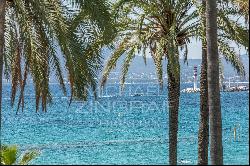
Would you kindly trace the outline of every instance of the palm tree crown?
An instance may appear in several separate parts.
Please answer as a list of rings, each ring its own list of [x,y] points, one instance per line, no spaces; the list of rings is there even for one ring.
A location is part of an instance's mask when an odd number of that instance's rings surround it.
[[[54,1],[42,0],[41,1],[33,0],[28,1],[24,0],[8,0],[6,4],[5,25],[5,43],[4,56],[5,76],[12,79],[12,92],[11,103],[14,104],[16,93],[17,95],[17,87],[20,87],[20,97],[18,103],[18,107],[24,104],[24,91],[28,76],[30,75],[34,83],[36,98],[36,110],[41,102],[43,112],[46,111],[46,104],[51,101],[51,96],[49,88],[49,77],[55,73],[57,79],[60,84],[62,90],[66,95],[66,89],[61,60],[64,59],[71,91],[71,98],[86,99],[87,95],[86,89],[90,88],[94,90],[96,86],[96,82],[95,78],[101,63],[100,48],[107,43],[113,30],[108,7],[105,0],[91,1],[78,1],[62,2],[58,0]],[[76,4],[80,5],[78,14],[72,14],[70,10]],[[89,8],[94,5],[98,10],[98,12]]]
[[[119,44],[106,65],[103,74],[102,85],[104,85],[110,72],[115,67],[117,60],[125,54],[126,58],[124,61],[121,80],[121,84],[123,84],[128,70],[129,65],[137,53],[141,53],[145,59],[147,52],[151,55],[155,62],[159,80],[161,86],[163,82],[162,77],[162,61],[164,57],[168,59],[171,64],[172,69],[176,71],[175,73],[179,72],[175,65],[179,63],[175,61],[176,53],[179,47],[184,49],[185,57],[187,56],[187,45],[198,25],[197,19],[197,13],[194,11],[190,13],[192,5],[190,2],[180,0],[178,1],[160,1],[156,0],[152,1],[137,1],[130,1],[119,11],[120,16],[125,16],[122,18],[120,17],[118,21],[119,30],[117,40]],[[121,7],[124,1],[120,1],[117,6]]]

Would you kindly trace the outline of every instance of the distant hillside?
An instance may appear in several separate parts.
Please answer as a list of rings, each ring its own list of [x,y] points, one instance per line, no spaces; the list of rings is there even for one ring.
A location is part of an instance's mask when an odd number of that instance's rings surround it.
[[[151,75],[152,77],[156,77],[155,74],[155,66],[152,58],[147,58],[147,64],[145,65],[144,61],[142,56],[136,56],[131,65],[129,69],[129,74],[133,73],[140,74],[144,73],[146,75]],[[181,59],[180,58],[181,68],[181,77],[182,81],[187,81],[191,79],[192,79],[193,73],[193,68],[195,65],[198,66],[198,75],[200,72],[201,59],[190,59],[188,60],[188,64],[184,64],[183,60]],[[225,78],[231,77],[237,75],[237,74],[234,70],[231,65],[224,60],[223,59],[224,70],[224,74]],[[246,70],[246,79],[244,80],[249,80],[249,59],[248,55],[242,55],[241,58]],[[118,62],[117,67],[111,72],[116,72],[116,75],[113,75],[113,78],[119,78],[119,74],[121,69],[122,61],[124,60],[120,59]],[[110,51],[106,51],[104,52],[103,53],[103,63],[105,64],[106,61],[110,55]],[[55,78],[55,74],[53,71],[50,76],[50,82],[57,82]],[[166,72],[166,67],[167,62],[164,60],[163,64],[164,70],[165,74]],[[66,73],[67,72],[63,71],[64,76],[66,79]],[[63,67],[64,63],[62,59],[60,59]],[[28,79],[30,83],[30,76],[29,76]],[[100,71],[99,77],[100,76],[102,72]],[[6,80],[3,81],[6,82]]]
[[[144,61],[142,56],[136,56],[131,65],[129,69],[129,73],[143,73],[148,74],[152,73],[155,74],[155,67],[152,58],[147,58],[147,64],[145,65]],[[186,62],[185,65],[183,59],[180,59],[181,67],[181,72],[182,78],[192,77],[193,73],[193,68],[195,65],[198,66],[198,71],[200,74],[200,71],[201,59],[188,59],[188,65]],[[224,74],[225,78],[237,75],[236,71],[233,68],[231,64],[227,62],[223,59],[222,64],[223,62],[224,70]],[[249,74],[249,59],[248,55],[241,55],[241,58],[244,65],[246,72],[246,76],[248,80]],[[119,60],[119,61],[115,70],[113,71],[115,72],[119,72],[121,68],[122,62],[124,60]],[[167,63],[164,59],[163,68],[164,66],[164,71],[166,71],[166,65]],[[109,55],[110,54],[106,53],[104,59],[106,60]]]

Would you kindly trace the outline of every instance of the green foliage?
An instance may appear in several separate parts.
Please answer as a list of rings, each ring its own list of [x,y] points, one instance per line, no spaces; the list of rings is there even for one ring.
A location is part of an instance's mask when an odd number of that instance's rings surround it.
[[[26,84],[28,78],[31,77],[34,83],[36,96],[36,110],[38,111],[40,103],[42,106],[42,110],[46,112],[46,105],[50,102],[52,98],[49,87],[49,76],[54,72],[63,92],[66,94],[65,82],[60,55],[64,59],[67,72],[67,78],[70,84],[71,94],[71,101],[73,98],[84,100],[87,98],[87,88],[96,89],[96,76],[101,65],[102,60],[100,55],[102,46],[109,46],[114,47],[110,43],[114,38],[114,45],[117,49],[111,57],[104,70],[102,84],[104,85],[110,72],[115,66],[118,59],[124,55],[125,60],[122,69],[121,84],[124,84],[128,69],[134,57],[138,54],[142,54],[145,62],[147,54],[151,55],[154,60],[160,85],[163,83],[162,72],[163,72],[162,59],[167,59],[172,72],[177,76],[179,75],[179,55],[182,51],[185,61],[187,61],[187,48],[190,38],[197,38],[205,41],[204,28],[201,23],[202,6],[194,1],[178,0],[172,1],[150,0],[121,0],[113,4],[112,13],[110,13],[110,4],[103,0],[94,1],[90,0],[83,1],[83,0],[64,1],[64,5],[61,1],[40,0],[42,1],[32,0],[28,1],[16,0],[7,2],[6,18],[4,64],[5,68],[5,76],[12,79],[12,88],[11,103],[13,106],[20,87],[20,92],[18,100],[18,109],[24,106],[24,92]],[[242,64],[238,55],[229,46],[229,42],[234,41],[248,49],[249,45],[249,30],[236,21],[231,19],[231,16],[242,16],[238,10],[222,2],[218,12],[219,40],[219,45],[220,51],[223,55],[236,69],[240,74],[244,74]],[[79,5],[77,12],[73,9],[75,5]],[[55,49],[59,47],[62,55]],[[195,6],[197,10],[193,10]]]
[[[101,83],[102,87],[106,82],[108,75],[115,66],[119,58],[126,56],[123,64],[120,84],[123,86],[128,69],[131,62],[136,55],[141,53],[146,64],[146,55],[148,54],[153,58],[156,68],[159,83],[162,88],[163,82],[163,70],[162,61],[164,57],[168,60],[169,66],[172,73],[178,78],[180,73],[179,64],[179,53],[178,49],[181,48],[184,53],[185,59],[187,59],[187,45],[199,25],[197,18],[197,12],[192,10],[192,3],[184,0],[170,1],[164,1],[154,0],[150,1],[142,0],[121,0],[114,4],[113,5],[113,11],[116,21],[117,29],[118,31],[115,43],[119,43],[113,54],[112,54],[105,67],[103,73],[103,78]]]
[[[239,56],[231,46],[230,48],[230,43],[235,43],[239,46],[241,46],[248,50],[249,48],[249,30],[243,25],[233,18],[237,17],[241,17],[241,12],[240,14],[238,10],[236,10],[234,6],[231,6],[227,3],[223,1],[217,6],[219,7],[218,14],[217,22],[218,26],[218,46],[219,52],[222,57],[223,58],[233,66],[237,73],[243,76],[245,75],[245,71],[244,66],[240,58],[240,54]],[[205,30],[202,24],[201,25],[200,30],[196,31],[199,32],[195,35],[202,40],[206,40],[205,31]],[[197,10],[199,14],[200,19],[202,19],[204,10],[202,5],[195,2]],[[224,68],[221,65],[220,69]]]
[[[66,95],[65,78],[64,80],[63,69],[66,68],[67,78],[70,84],[71,94],[71,100],[74,98],[84,100],[88,97],[86,89],[90,88],[94,91],[96,87],[96,82],[95,78],[101,65],[101,58],[100,51],[103,46],[109,43],[115,33],[109,11],[109,7],[105,0],[91,1],[66,1],[54,0],[56,1],[44,0],[39,1],[35,0],[24,1],[22,0],[17,0],[13,1],[7,1],[6,13],[5,46],[4,58],[5,76],[11,79],[12,83],[12,87],[11,104],[14,105],[19,86],[20,92],[18,102],[18,109],[24,106],[24,92],[26,84],[28,78],[31,77],[34,83],[36,98],[36,111],[38,111],[40,103],[43,111],[46,111],[46,105],[50,102],[52,98],[49,87],[49,76],[54,73],[65,95]],[[72,14],[73,6],[79,4],[79,12],[76,14]],[[64,68],[60,59],[64,59],[65,64]],[[92,7],[96,8],[94,11]]]
[[[38,157],[40,153],[38,152],[40,151],[34,150],[30,150],[32,151],[28,151],[23,154],[19,162],[20,165],[28,165],[30,162],[31,161],[37,157]]]
[[[0,152],[1,161],[1,165],[11,165],[15,163],[17,158],[17,147],[15,146],[8,146],[10,147],[5,146],[3,147],[1,147]]]
[[[1,165],[27,165],[38,156],[39,156],[40,152],[37,150],[30,150],[24,153],[20,156],[18,154],[18,147],[15,145],[7,146],[3,146],[1,145],[0,151],[0,155]],[[18,162],[17,159],[20,158],[20,159]]]
[[[125,58],[122,69],[121,78],[120,82],[123,87],[130,63],[137,54],[142,54],[146,65],[146,55],[150,55],[154,61],[159,82],[162,88],[163,80],[163,72],[162,61],[164,58],[168,60],[170,70],[177,78],[179,75],[179,54],[183,52],[184,61],[187,62],[187,57],[188,51],[187,46],[191,38],[194,38],[205,41],[206,39],[205,27],[203,25],[204,19],[204,7],[197,1],[175,0],[176,1],[148,0],[121,0],[113,4],[113,15],[115,18],[118,32],[114,43],[119,43],[107,63],[103,71],[103,77],[101,83],[102,87],[106,82],[109,74],[116,65],[117,61],[121,58]],[[240,75],[244,76],[245,74],[244,67],[239,56],[234,49],[230,47],[230,43],[234,42],[248,50],[249,44],[249,29],[234,19],[242,16],[242,13],[232,5],[227,2],[223,1],[219,3],[218,18],[218,39],[219,51],[222,57],[231,64]]]

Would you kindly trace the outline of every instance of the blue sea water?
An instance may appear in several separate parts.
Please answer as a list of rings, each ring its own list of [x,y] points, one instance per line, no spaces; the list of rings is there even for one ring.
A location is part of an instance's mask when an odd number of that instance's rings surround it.
[[[124,92],[120,94],[118,85],[110,85],[105,88],[101,97],[96,100],[90,99],[86,102],[74,101],[69,108],[68,97],[64,97],[60,91],[58,85],[54,84],[51,87],[54,102],[50,104],[46,113],[42,112],[35,113],[35,104],[34,93],[31,85],[28,85],[26,91],[24,112],[20,112],[16,115],[16,108],[10,108],[10,85],[4,85],[3,112],[3,122],[1,143],[8,144],[16,144],[20,147],[22,151],[34,148],[41,150],[41,155],[31,163],[36,164],[140,164],[168,164],[168,114],[166,88],[162,92],[158,90],[157,84],[137,84],[127,85]],[[223,131],[224,164],[249,164],[249,92],[221,92]],[[182,93],[180,100],[178,143],[178,164],[197,164],[197,139],[199,120],[199,93],[189,94]],[[237,137],[234,141],[233,128],[237,127]],[[189,84],[182,84],[181,89],[192,86]]]

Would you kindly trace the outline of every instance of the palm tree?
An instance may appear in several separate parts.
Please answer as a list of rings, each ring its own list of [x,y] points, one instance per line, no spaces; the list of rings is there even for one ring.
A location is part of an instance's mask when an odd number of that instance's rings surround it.
[[[24,91],[27,79],[30,75],[34,83],[36,98],[36,110],[38,111],[40,102],[44,111],[46,111],[46,104],[51,101],[51,96],[49,86],[49,76],[54,72],[63,92],[66,96],[66,89],[64,81],[64,76],[60,59],[65,59],[65,69],[67,73],[71,91],[71,101],[73,98],[82,99],[86,99],[87,95],[86,88],[90,88],[94,90],[96,86],[96,82],[95,78],[101,63],[100,48],[107,43],[112,33],[109,9],[105,0],[91,1],[69,1],[72,3],[63,4],[60,0],[53,1],[41,0],[43,1],[1,0],[0,9],[0,14],[1,20],[0,25],[1,29],[0,34],[1,41],[0,46],[0,56],[1,80],[2,82],[3,66],[5,66],[4,73],[7,78],[11,77],[12,87],[11,103],[14,104],[17,88],[20,87],[20,95],[18,101],[18,108],[24,105]],[[74,5],[79,3],[80,7],[78,15],[70,13],[70,9],[69,5]],[[95,6],[98,12],[89,9],[90,6]],[[57,53],[58,48],[61,50],[62,54]],[[2,91],[2,86],[0,86],[0,94]],[[82,36],[83,33],[88,36]]]
[[[208,114],[209,116],[208,103],[208,96],[207,73],[207,53],[206,49],[207,47],[205,35],[206,31],[205,29],[206,25],[205,13],[205,9],[206,2],[203,0],[201,6],[200,11],[201,9],[200,15],[202,23],[200,29],[203,29],[201,33],[202,47],[202,59],[200,85],[200,121],[198,139],[198,164],[203,165],[208,164],[208,155],[209,133],[209,119]],[[236,69],[237,73],[243,76],[245,75],[244,67],[241,61],[239,56],[237,55],[235,51],[230,48],[227,42],[227,40],[238,43],[246,48],[248,47],[248,38],[242,38],[242,36],[248,36],[248,32],[241,26],[229,19],[231,15],[236,16],[234,15],[239,14],[233,10],[227,7],[227,9],[223,9],[219,10],[218,18],[217,19],[219,24],[218,27],[221,33],[218,40],[219,50],[220,54],[228,61],[232,64],[232,66]],[[241,34],[240,32],[246,32],[246,34]],[[224,72],[221,69],[220,72]]]
[[[207,50],[207,58],[208,66],[207,70],[208,86],[208,102],[209,110],[210,132],[210,148],[211,164],[213,165],[218,164],[223,165],[223,157],[222,134],[222,129],[221,110],[220,99],[219,76],[219,63],[218,44],[214,41],[218,41],[217,32],[217,5],[216,0],[206,0],[206,28]]]
[[[95,77],[101,65],[101,58],[100,51],[102,46],[107,44],[113,35],[112,23],[109,11],[109,7],[105,0],[91,1],[93,0],[79,1],[75,0],[69,1],[65,4],[58,0],[51,1],[47,0],[28,0],[0,0],[0,122],[0,128],[2,128],[2,83],[3,75],[12,82],[11,103],[13,107],[17,93],[17,88],[20,87],[17,112],[20,107],[24,108],[24,95],[27,79],[31,77],[34,84],[36,100],[36,111],[40,110],[38,105],[42,105],[42,111],[46,111],[46,105],[52,100],[49,87],[49,76],[54,73],[65,96],[66,94],[66,86],[64,80],[65,75],[65,71],[70,84],[71,97],[70,102],[74,99],[86,100],[88,94],[86,89],[91,89],[94,91],[96,87],[96,82]],[[80,5],[79,11],[74,14],[74,5]],[[65,67],[62,67],[61,60],[65,61]],[[96,10],[91,10],[91,7],[95,7]]]
[[[154,55],[157,47],[149,45],[152,39],[150,38],[154,35],[159,37],[159,41],[161,37],[166,38],[162,34],[158,33],[152,34],[161,28],[156,24],[154,25],[152,18],[155,18],[148,13],[156,11],[160,11],[160,9],[154,6],[158,6],[157,2],[152,2],[152,4],[145,2],[143,10],[148,12],[143,13],[138,13],[138,10],[134,11],[130,9],[134,8],[131,4],[127,6],[123,6],[124,13],[120,14],[123,16],[129,14],[129,13],[137,16],[135,21],[130,17],[125,17],[125,20],[118,17],[121,25],[121,29],[118,35],[120,39],[120,43],[113,55],[109,59],[104,70],[102,82],[102,86],[105,83],[110,72],[116,65],[117,60],[123,55],[127,55],[124,61],[121,79],[121,85],[123,86],[128,69],[130,64],[135,56],[135,53],[141,51],[143,54],[144,60],[146,60],[145,55],[146,50],[149,49],[156,65],[157,69],[158,76],[160,84],[162,84],[162,79],[161,81],[162,73],[161,62],[162,58]],[[224,34],[222,34],[220,42],[220,51],[226,60],[232,63],[232,65],[238,70],[236,71],[242,72],[244,69],[241,62],[239,58],[236,54],[229,46],[225,39],[230,38],[235,41],[236,39],[242,43],[241,37],[246,35],[242,35],[242,33],[238,33],[233,35],[229,35],[228,29],[230,29],[230,24],[225,27],[229,28],[223,28],[226,24],[228,22],[228,18],[221,14],[221,18],[219,20],[221,24],[220,28],[223,29]],[[203,40],[206,32],[200,32],[201,26],[197,31],[193,31],[191,26],[189,35],[199,37]],[[203,138],[203,142],[207,140],[205,143],[207,146],[202,146],[200,143],[201,156],[207,156],[208,139],[208,135],[207,138]],[[203,98],[202,103],[201,109],[205,110],[209,109],[205,105],[207,101],[207,98],[204,99],[203,92],[200,97]],[[165,49],[159,49],[161,45],[157,44],[158,51],[158,55],[163,55]],[[189,17],[191,21],[195,21],[196,13],[192,13]],[[203,82],[207,80],[206,75],[206,71],[203,66]],[[143,1],[138,2],[133,0],[132,3],[136,3],[136,5],[143,5]],[[242,32],[242,28],[236,26],[236,29],[240,29]],[[208,117],[203,117],[206,115],[202,116],[204,120],[208,119]],[[196,23],[192,25],[198,26],[203,24],[196,24]],[[204,58],[206,52],[203,50],[203,56]],[[206,91],[207,91],[207,87],[201,87]],[[204,137],[204,134],[201,134],[200,138]],[[170,155],[176,152],[170,151]],[[207,124],[204,130],[205,131],[208,126]],[[148,19],[145,13],[147,13],[149,18]],[[205,114],[209,114],[206,110]],[[159,19],[165,20],[160,17]],[[161,8],[162,11],[165,8]],[[203,46],[207,46],[204,43]],[[201,154],[204,152],[207,154]],[[120,3],[122,4],[122,0]],[[149,12],[147,10],[151,10]],[[207,83],[203,83],[204,85]]]
[[[1,145],[0,150],[0,157],[1,161],[0,165],[28,165],[30,162],[31,161],[35,159],[40,153],[38,150],[31,150],[27,151],[20,156],[21,157],[19,161],[17,161],[18,157],[19,159],[18,150],[17,146],[13,145],[11,146],[7,146]]]
[[[162,87],[163,83],[163,76],[162,61],[165,56],[168,62],[167,66],[168,84],[169,117],[169,164],[177,164],[177,145],[178,123],[179,98],[180,94],[180,81],[179,48],[184,49],[184,57],[187,58],[187,45],[196,30],[198,23],[195,19],[197,17],[197,13],[191,10],[192,4],[188,1],[183,0],[169,1],[154,0],[152,1],[142,1],[135,0],[123,2],[123,0],[117,3],[118,9],[124,9],[117,12],[124,18],[118,17],[118,22],[120,27],[117,39],[119,44],[109,59],[104,69],[101,85],[105,85],[110,72],[116,65],[119,58],[125,55],[124,63],[122,67],[121,84],[123,88],[128,69],[133,59],[137,53],[142,53],[145,60],[147,50],[150,50],[150,54],[154,61],[160,86]]]
[[[207,39],[203,38],[202,43],[202,61],[201,68],[200,87],[200,118],[199,122],[198,141],[198,164],[201,165],[207,165],[208,163],[208,155],[209,135],[209,120],[208,115],[209,117],[208,100],[208,93],[207,74],[207,47],[206,40]],[[202,17],[201,19],[203,27],[203,34],[201,35],[205,36],[205,26],[206,22],[205,18],[204,9],[203,7],[202,13]],[[206,7],[205,6],[206,3],[205,0],[202,0],[202,6]]]

